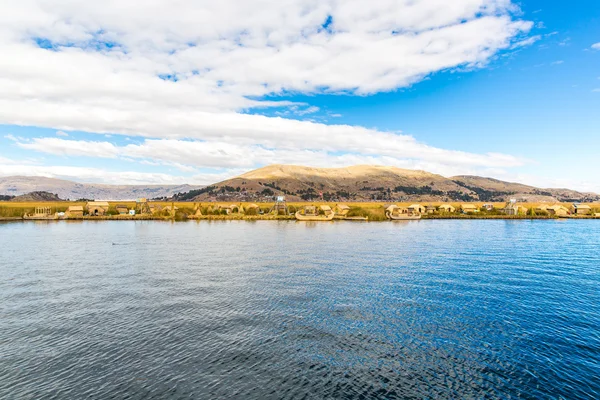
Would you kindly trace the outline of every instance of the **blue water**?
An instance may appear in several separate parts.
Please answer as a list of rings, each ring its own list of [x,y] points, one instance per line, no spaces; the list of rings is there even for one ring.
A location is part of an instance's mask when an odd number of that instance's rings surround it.
[[[0,399],[55,399],[324,398],[369,399],[418,398],[524,398],[600,399],[600,221],[460,221],[454,220],[389,223],[212,222],[41,222],[0,224]]]

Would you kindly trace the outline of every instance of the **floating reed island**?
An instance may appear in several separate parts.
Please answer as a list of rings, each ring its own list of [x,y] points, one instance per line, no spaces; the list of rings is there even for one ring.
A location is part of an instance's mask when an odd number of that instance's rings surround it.
[[[298,202],[288,203],[281,195],[272,203],[225,203],[215,202],[201,203],[179,202],[155,202],[145,199],[129,202],[96,201],[80,202],[0,202],[0,220],[136,220],[266,220],[331,221],[388,221],[446,219],[552,219],[561,218],[600,219],[600,203],[581,204],[577,203],[535,204],[512,201],[505,203],[437,203],[419,204],[399,203],[389,204],[378,202],[348,203],[307,203]]]

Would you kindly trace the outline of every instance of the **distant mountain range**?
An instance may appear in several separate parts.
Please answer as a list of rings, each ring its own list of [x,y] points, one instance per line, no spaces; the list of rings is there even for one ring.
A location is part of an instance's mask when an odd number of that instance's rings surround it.
[[[567,189],[542,189],[531,186],[475,176],[457,176],[449,178],[423,171],[401,169],[396,167],[374,166],[356,166],[344,168],[316,168],[288,165],[270,165],[201,189],[175,195],[174,199],[196,201],[266,201],[277,195],[285,195],[288,201],[313,200],[340,201],[447,201],[482,202],[502,202],[515,198],[521,201],[538,202],[592,202],[600,200],[600,195],[593,193],[582,193]]]
[[[83,199],[110,200],[133,200],[137,198],[142,198],[169,197],[175,194],[201,188],[203,186],[183,185],[115,185],[78,183],[65,180],[43,177],[13,176],[11,177],[0,177],[0,195],[18,196],[29,193],[42,191],[57,194],[59,198],[72,200]]]
[[[186,185],[171,186],[167,185],[122,185],[86,184],[51,178],[19,176],[0,178],[0,195],[15,196],[33,192],[43,191],[57,194],[61,199],[132,200],[140,197],[170,199],[177,201],[272,201],[274,196],[283,195],[290,201],[309,201],[322,199],[326,201],[442,201],[465,202],[503,202],[513,198],[523,201],[534,202],[600,202],[600,195],[593,193],[583,193],[567,189],[543,189],[517,183],[504,182],[496,179],[473,176],[457,176],[449,178],[423,171],[381,166],[355,166],[344,168],[316,168],[288,165],[270,165],[206,187]]]

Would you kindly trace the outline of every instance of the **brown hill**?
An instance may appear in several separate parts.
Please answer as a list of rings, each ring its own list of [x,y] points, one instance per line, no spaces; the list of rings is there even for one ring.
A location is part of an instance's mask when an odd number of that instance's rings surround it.
[[[13,197],[10,201],[19,202],[38,202],[53,201],[51,202],[64,201],[57,194],[51,193],[44,191],[36,191],[18,196]]]
[[[355,166],[344,168],[316,168],[288,165],[270,165],[201,189],[174,196],[175,200],[205,201],[209,200],[230,201],[268,201],[277,195],[285,195],[288,201],[315,200],[322,198],[327,201],[475,201],[502,202],[514,197],[525,198],[529,201],[591,201],[600,200],[600,196],[561,189],[541,189],[521,184],[498,181],[494,179],[469,176],[460,176],[449,178],[423,171],[402,169],[394,167],[380,166]]]

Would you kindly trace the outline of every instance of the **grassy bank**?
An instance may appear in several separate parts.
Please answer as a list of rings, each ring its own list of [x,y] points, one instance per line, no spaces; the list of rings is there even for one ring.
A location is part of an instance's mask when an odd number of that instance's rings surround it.
[[[204,203],[182,202],[152,202],[156,209],[163,209],[151,215],[119,215],[116,209],[116,205],[124,205],[130,209],[135,209],[135,202],[109,202],[109,208],[106,216],[94,217],[86,216],[78,219],[95,220],[159,220],[163,219],[176,220],[185,220],[189,219],[202,220],[294,220],[294,212],[308,205],[328,205],[334,207],[336,203],[314,202],[298,202],[288,203],[288,215],[274,215],[269,212],[275,203],[258,203],[258,209],[248,209],[249,203],[211,202]],[[495,204],[496,208],[491,211],[481,210],[481,212],[465,214],[460,213],[460,203],[451,203],[458,211],[453,213],[445,213],[423,214],[422,219],[537,219],[550,219],[555,218],[543,213],[530,212],[539,204],[519,203],[530,211],[525,214],[514,215],[506,215],[499,210],[505,204]],[[69,206],[85,206],[86,202],[0,202],[0,220],[12,220],[21,218],[26,214],[32,214],[36,207],[50,207],[52,213],[59,212],[65,212]],[[350,208],[348,217],[367,217],[369,221],[386,221],[384,203],[374,202],[367,202],[363,203],[346,203]],[[232,206],[249,210],[245,213],[236,212],[229,214],[221,207]],[[592,212],[600,212],[600,205],[593,204]],[[175,205],[175,214],[163,208]],[[413,203],[393,203],[401,207],[406,207]],[[427,205],[438,206],[442,203],[427,203]],[[195,215],[198,208],[203,215]],[[478,208],[483,204],[475,203]],[[594,218],[592,217],[576,217],[580,218]]]

